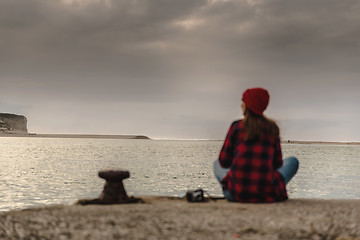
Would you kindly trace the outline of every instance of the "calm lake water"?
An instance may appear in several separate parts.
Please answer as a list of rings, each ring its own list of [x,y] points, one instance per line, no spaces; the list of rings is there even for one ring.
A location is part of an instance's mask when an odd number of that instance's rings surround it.
[[[212,172],[212,163],[217,158],[223,141],[180,141],[158,140],[125,140],[91,139],[21,138],[0,138],[0,211],[4,211],[55,204],[73,204],[77,199],[90,198],[97,198],[103,189],[104,181],[97,176],[99,170],[108,169],[125,169],[130,171],[131,178],[124,180],[125,187],[129,195],[183,195],[188,189],[203,188],[211,194],[221,195],[222,191]],[[283,156],[296,156],[300,161],[300,168],[297,175],[287,186],[289,198],[360,199],[360,146],[336,145],[326,145],[282,144]]]

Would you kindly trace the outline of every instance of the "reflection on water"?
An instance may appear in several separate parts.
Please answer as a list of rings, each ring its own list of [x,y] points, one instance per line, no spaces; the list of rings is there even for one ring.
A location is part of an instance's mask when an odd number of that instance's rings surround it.
[[[294,181],[290,183],[288,187],[290,195],[295,197],[318,198],[341,198],[339,199],[353,198],[360,199],[360,179],[359,175],[360,171],[360,146],[336,145],[284,145],[283,147],[284,155],[298,155],[301,161],[301,167]]]
[[[96,176],[100,169],[125,169],[130,171],[131,177],[123,182],[129,195],[177,195],[184,194],[186,190],[200,187],[206,189],[212,194],[221,194],[221,189],[212,172],[212,163],[218,156],[222,143],[221,141],[183,141],[137,140],[81,139],[0,138],[0,211],[59,203],[70,204],[81,198],[96,198],[102,190],[104,181]],[[289,196],[293,198],[360,198],[360,180],[359,176],[360,162],[360,146],[330,145],[293,145],[284,144],[283,149],[284,157],[293,155],[298,157],[301,165],[297,175],[288,185]]]

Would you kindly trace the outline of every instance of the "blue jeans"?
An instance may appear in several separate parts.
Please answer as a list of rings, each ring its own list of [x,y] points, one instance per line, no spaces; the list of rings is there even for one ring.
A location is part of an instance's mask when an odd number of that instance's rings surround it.
[[[293,157],[289,157],[284,159],[283,160],[283,165],[278,169],[277,170],[283,177],[286,184],[294,177],[297,171],[299,166],[299,162],[297,158]],[[214,163],[214,173],[216,177],[219,182],[225,177],[230,169],[230,168],[225,169],[221,167],[218,160],[217,159]],[[226,189],[223,191],[225,198],[229,200],[230,201],[235,201],[235,199],[231,193]]]

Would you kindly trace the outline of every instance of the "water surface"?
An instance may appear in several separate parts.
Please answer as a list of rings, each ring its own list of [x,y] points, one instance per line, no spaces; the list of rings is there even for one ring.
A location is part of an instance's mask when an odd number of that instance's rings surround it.
[[[54,204],[73,204],[77,199],[98,197],[102,190],[105,181],[97,177],[98,170],[109,169],[124,169],[129,170],[131,175],[129,179],[124,180],[125,187],[129,195],[182,195],[189,189],[202,188],[213,194],[221,194],[221,188],[213,175],[212,166],[213,161],[217,158],[222,145],[222,141],[181,141],[159,140],[81,139],[33,138],[0,138],[0,211]],[[360,198],[360,146],[331,145],[283,144],[283,156],[298,156],[301,165],[297,175],[288,185],[289,196],[293,198],[321,198],[336,199]]]

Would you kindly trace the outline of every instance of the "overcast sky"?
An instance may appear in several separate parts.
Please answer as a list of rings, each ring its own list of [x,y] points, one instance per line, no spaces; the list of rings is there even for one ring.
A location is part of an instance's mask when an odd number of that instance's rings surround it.
[[[232,121],[242,117],[240,108],[242,92],[248,88],[261,86],[268,89],[271,95],[270,104],[265,114],[279,123],[283,140],[360,141],[360,1],[354,0],[132,0],[0,0],[0,111],[25,115],[28,119],[28,132],[43,133],[136,134],[148,135],[153,138],[197,139],[223,139]]]

